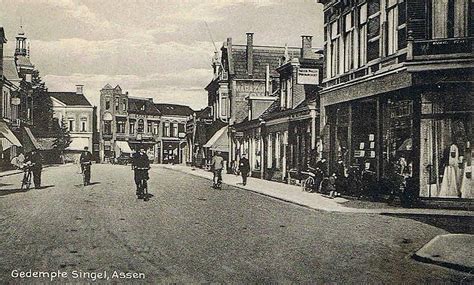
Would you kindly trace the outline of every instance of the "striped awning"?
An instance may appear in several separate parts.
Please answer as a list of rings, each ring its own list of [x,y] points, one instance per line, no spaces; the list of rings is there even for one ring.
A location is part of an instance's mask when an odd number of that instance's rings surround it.
[[[0,121],[0,139],[2,151],[3,151],[9,148],[14,145],[15,146],[22,147],[22,145],[4,121]]]
[[[229,152],[229,140],[227,132],[228,128],[227,125],[216,132],[203,147],[214,151]]]

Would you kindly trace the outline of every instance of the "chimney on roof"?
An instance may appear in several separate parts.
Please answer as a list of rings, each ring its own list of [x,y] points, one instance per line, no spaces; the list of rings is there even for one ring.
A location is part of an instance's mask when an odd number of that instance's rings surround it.
[[[253,71],[253,33],[246,33],[247,37],[247,45],[246,49],[247,57],[247,71],[249,75],[252,75]]]
[[[153,103],[153,98],[147,98],[147,100]]]
[[[301,35],[302,41],[301,54],[301,58],[315,58],[315,55],[313,51],[312,50],[312,36],[308,36],[304,35],[302,37]]]
[[[76,94],[81,95],[83,95],[83,89],[84,85],[76,85]]]

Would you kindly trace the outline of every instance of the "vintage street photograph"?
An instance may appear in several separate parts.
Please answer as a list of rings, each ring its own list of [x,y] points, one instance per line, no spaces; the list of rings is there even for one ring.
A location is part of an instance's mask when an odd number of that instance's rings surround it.
[[[474,0],[0,0],[0,284],[474,284]]]

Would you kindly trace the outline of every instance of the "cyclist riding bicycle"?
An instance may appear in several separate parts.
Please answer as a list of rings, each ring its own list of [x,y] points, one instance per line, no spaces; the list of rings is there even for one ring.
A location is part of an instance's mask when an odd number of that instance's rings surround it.
[[[211,164],[211,168],[213,172],[213,187],[215,188],[219,188],[221,187],[222,179],[222,172],[224,165],[224,160],[222,156],[220,151],[217,151],[215,155],[212,157]]]
[[[132,168],[134,171],[134,178],[136,186],[136,195],[140,198],[147,198],[142,196],[145,194],[143,192],[143,188],[146,187],[146,182],[149,178],[148,171],[150,168],[150,164],[149,159],[143,147],[140,147],[139,151],[134,153],[132,159]],[[143,181],[144,185],[141,185]]]
[[[42,157],[38,150],[34,149],[26,156],[25,161],[25,163],[31,164],[30,165],[33,177],[34,184],[36,189],[42,188],[41,187],[41,183],[42,163]]]
[[[91,173],[92,155],[88,150],[88,147],[86,146],[81,154],[80,158],[81,170],[84,175],[84,185],[86,185],[90,184]]]

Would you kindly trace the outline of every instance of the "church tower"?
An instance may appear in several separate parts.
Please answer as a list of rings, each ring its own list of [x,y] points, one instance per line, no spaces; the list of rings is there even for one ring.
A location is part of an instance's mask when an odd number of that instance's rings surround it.
[[[16,47],[14,55],[17,57],[18,56],[22,56],[29,57],[29,45],[27,48],[28,41],[22,26],[20,26],[20,29],[16,37]]]
[[[31,82],[31,76],[34,70],[34,66],[30,60],[30,52],[29,41],[25,34],[25,33],[21,24],[19,31],[16,37],[16,46],[14,55],[15,57],[15,62],[18,68],[20,77],[25,79],[26,81]]]

